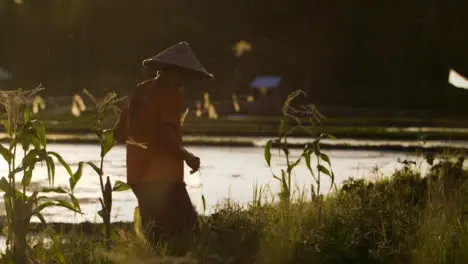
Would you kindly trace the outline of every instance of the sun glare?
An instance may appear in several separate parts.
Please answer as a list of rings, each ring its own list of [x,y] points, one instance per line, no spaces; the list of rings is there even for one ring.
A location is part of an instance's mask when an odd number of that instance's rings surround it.
[[[456,70],[451,69],[450,71],[449,78],[449,83],[459,88],[468,89],[468,79],[464,77],[455,71]]]

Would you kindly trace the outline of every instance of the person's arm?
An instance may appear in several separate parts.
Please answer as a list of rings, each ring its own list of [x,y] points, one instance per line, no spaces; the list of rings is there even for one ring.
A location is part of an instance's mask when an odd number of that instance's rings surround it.
[[[186,162],[186,163],[191,169],[190,173],[192,174],[198,171],[200,167],[200,159],[196,156],[184,148],[179,138],[179,137],[169,125],[161,124],[157,130],[157,132],[154,138],[153,144],[157,144],[157,147],[161,148],[168,152],[168,154],[174,156],[178,159]],[[150,149],[151,152],[151,146]]]

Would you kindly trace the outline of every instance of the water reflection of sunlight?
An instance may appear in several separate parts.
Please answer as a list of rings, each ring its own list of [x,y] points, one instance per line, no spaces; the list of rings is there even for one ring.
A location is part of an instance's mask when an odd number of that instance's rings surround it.
[[[185,177],[189,194],[198,211],[203,213],[202,195],[206,198],[207,213],[211,213],[219,202],[229,198],[238,203],[243,204],[249,203],[252,199],[255,185],[270,189],[273,195],[279,191],[279,182],[273,178],[272,173],[279,175],[281,170],[284,166],[284,156],[279,156],[277,151],[272,151],[272,170],[265,164],[263,148],[238,147],[234,148],[224,147],[198,147],[190,146],[189,150],[197,154],[202,160],[202,172],[191,175],[186,171]],[[327,150],[326,153],[330,156],[333,170],[336,176],[336,182],[339,186],[347,177],[376,179],[375,168],[379,168],[379,175],[387,175],[402,166],[397,163],[397,158],[418,160],[414,154],[395,152],[338,150]],[[75,190],[75,195],[81,202],[81,206],[85,215],[76,215],[62,208],[54,208],[48,209],[44,212],[48,220],[64,222],[101,221],[96,212],[101,208],[96,200],[100,195],[99,178],[91,168],[85,167],[83,171],[83,175]],[[99,156],[99,149],[97,145],[49,144],[48,149],[60,153],[69,164],[74,172],[77,168],[78,162],[98,160]],[[108,153],[108,158],[105,162],[105,173],[110,176],[112,181],[119,180],[125,181],[126,172],[125,165],[125,148],[118,146]],[[136,203],[136,199],[131,191],[114,194],[113,217],[119,221],[131,221]],[[300,190],[309,188],[313,180],[305,165],[302,164],[296,167],[293,178],[293,184]],[[38,189],[48,186],[46,166],[39,166],[32,177],[32,188]],[[56,170],[55,185],[67,188],[69,177],[65,170],[60,164],[56,164]],[[329,177],[324,177],[322,183],[322,193],[328,192],[330,184]],[[0,164],[0,173],[5,177],[8,170],[6,162],[2,160]],[[301,150],[292,150],[291,154],[295,157],[299,156]],[[21,156],[16,161],[20,162]],[[21,180],[20,174],[17,180]]]

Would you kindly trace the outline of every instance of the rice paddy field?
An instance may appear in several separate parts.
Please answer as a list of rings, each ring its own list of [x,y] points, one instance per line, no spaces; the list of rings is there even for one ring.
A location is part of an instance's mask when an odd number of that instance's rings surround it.
[[[285,126],[274,118],[232,116],[215,119],[197,118],[189,115],[184,122],[184,144],[202,159],[201,171],[192,175],[186,173],[185,180],[191,199],[200,215],[197,229],[192,233],[173,237],[154,246],[149,245],[143,236],[135,197],[126,186],[125,147],[116,144],[108,130],[94,126],[96,116],[62,117],[39,114],[33,118],[43,119],[41,124],[24,113],[25,122],[15,127],[8,125],[0,137],[2,141],[0,171],[5,176],[0,181],[0,187],[4,193],[2,208],[3,230],[0,242],[3,263],[467,263],[468,242],[466,212],[468,174],[464,158],[468,147],[467,130],[463,120],[433,119],[408,120],[404,119],[329,119],[308,131],[291,133],[277,141],[270,140],[281,134],[278,126]],[[310,125],[304,120],[295,120],[297,128]],[[101,127],[111,127],[112,123],[100,123]],[[323,132],[336,137],[322,137]]]

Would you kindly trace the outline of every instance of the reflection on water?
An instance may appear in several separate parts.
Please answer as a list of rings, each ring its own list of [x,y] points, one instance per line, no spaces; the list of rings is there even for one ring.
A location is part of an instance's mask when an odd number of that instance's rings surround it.
[[[328,145],[342,146],[344,145],[356,147],[399,147],[413,147],[436,148],[446,148],[448,147],[453,148],[468,149],[468,141],[464,140],[432,140],[428,141],[406,140],[373,140],[351,139],[340,139],[336,140],[328,139],[322,139],[321,143]],[[292,144],[305,144],[310,142],[312,140],[309,138],[288,138],[288,142]],[[269,139],[265,138],[266,139],[252,139],[256,146],[265,146]]]
[[[284,158],[278,156],[278,152],[274,150],[272,159],[273,171],[268,168],[265,162],[262,148],[197,147],[189,147],[191,151],[200,156],[202,163],[200,173],[192,175],[186,172],[186,183],[193,202],[200,213],[204,213],[201,199],[202,193],[205,197],[209,214],[219,202],[228,198],[240,203],[248,203],[253,196],[254,186],[268,186],[272,192],[279,192],[279,184],[272,176],[272,172],[278,174],[285,164]],[[364,177],[370,179],[380,176],[374,169],[379,168],[382,173],[389,173],[401,165],[396,162],[397,158],[419,160],[413,154],[390,152],[338,150],[326,151],[330,156],[338,184],[349,177]],[[82,203],[82,208],[85,214],[81,216],[62,209],[50,209],[44,213],[49,220],[63,222],[100,221],[97,212],[100,206],[97,199],[100,195],[99,179],[91,168],[85,167],[82,177],[76,188],[76,196]],[[95,145],[49,144],[49,150],[59,152],[66,161],[72,164],[72,169],[76,170],[77,164],[81,161],[99,161],[99,147]],[[114,193],[113,212],[114,221],[131,221],[136,201],[131,191],[119,193]],[[120,180],[125,181],[126,172],[125,165],[125,147],[119,146],[110,152],[105,163],[105,174],[110,176],[112,180]],[[303,164],[296,168],[295,176],[293,180],[300,189],[309,188],[312,178]],[[68,187],[68,177],[63,167],[58,164],[55,183],[60,186]],[[36,173],[33,177],[33,182],[46,187],[48,182],[45,168],[38,168]],[[329,189],[330,183],[329,179],[322,179],[323,192]],[[3,160],[0,164],[0,171],[4,176],[8,168]],[[299,156],[299,150],[292,150],[292,155]]]

